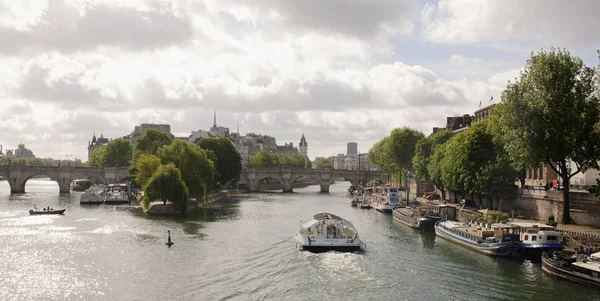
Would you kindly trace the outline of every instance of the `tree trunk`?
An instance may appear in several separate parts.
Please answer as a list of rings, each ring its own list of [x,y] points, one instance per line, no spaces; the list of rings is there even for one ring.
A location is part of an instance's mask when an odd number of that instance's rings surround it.
[[[454,197],[455,202],[458,203],[458,201],[457,192],[455,191],[453,191]]]
[[[560,174],[560,175],[563,180],[563,210],[562,223],[565,224],[571,224],[570,211],[570,206],[569,191],[570,181],[569,172],[566,167],[566,164],[563,163],[561,167]]]
[[[481,208],[483,203],[482,202],[482,196],[480,193],[478,196],[479,204],[480,208]]]
[[[438,188],[442,194],[442,198],[441,198],[444,202],[446,199],[446,194],[445,190],[443,186],[442,186],[438,187]]]

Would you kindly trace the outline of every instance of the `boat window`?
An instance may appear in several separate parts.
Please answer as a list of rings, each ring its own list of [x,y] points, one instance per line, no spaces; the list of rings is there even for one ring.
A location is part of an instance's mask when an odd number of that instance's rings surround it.
[[[524,240],[529,240],[529,235],[525,235],[524,238]]]
[[[536,241],[537,240],[537,236],[532,236],[532,241]]]

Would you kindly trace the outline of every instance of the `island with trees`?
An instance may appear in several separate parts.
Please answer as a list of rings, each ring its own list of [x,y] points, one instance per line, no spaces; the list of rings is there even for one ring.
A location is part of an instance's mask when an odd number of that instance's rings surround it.
[[[200,140],[197,145],[183,140],[173,139],[167,134],[153,129],[148,129],[143,136],[138,137],[134,148],[125,138],[114,139],[102,146],[92,151],[89,165],[103,167],[128,167],[130,174],[141,188],[144,194],[139,203],[145,212],[152,214],[184,214],[191,208],[195,208],[200,201],[206,203],[211,190],[238,181],[241,170],[241,157],[231,142],[224,138],[208,138]]]

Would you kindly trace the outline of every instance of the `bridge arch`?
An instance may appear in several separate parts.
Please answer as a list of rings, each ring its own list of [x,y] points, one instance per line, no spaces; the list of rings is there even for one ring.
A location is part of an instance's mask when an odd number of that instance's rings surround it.
[[[280,184],[280,187],[279,187],[272,189],[264,189],[267,190],[278,190],[280,189],[285,190],[285,185],[283,179],[274,175],[265,175],[258,177],[255,182],[256,184],[256,191],[261,191],[261,186],[266,187],[270,187],[274,185],[272,184]],[[275,182],[277,183],[263,183],[267,181],[264,180],[270,180],[269,179],[277,181]],[[270,186],[266,186],[269,185],[270,184]]]
[[[51,182],[56,183],[60,193],[62,193],[69,189],[70,182],[66,183],[68,181],[63,178],[59,178],[55,175],[50,172],[37,172],[35,173],[30,173],[22,176],[22,178],[13,178],[8,181],[12,192],[21,193],[26,193],[25,189],[28,181],[36,177],[49,178]]]

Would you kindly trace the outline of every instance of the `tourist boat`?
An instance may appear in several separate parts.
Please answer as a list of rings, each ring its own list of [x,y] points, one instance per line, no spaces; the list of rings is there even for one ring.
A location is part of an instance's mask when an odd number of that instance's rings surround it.
[[[55,210],[52,208],[44,208],[43,210],[39,210],[34,204],[34,208],[33,210],[29,210],[29,214],[32,215],[50,215],[55,214],[53,215],[60,214],[64,214],[64,213],[66,209],[61,209]]]
[[[107,204],[118,204],[129,203],[129,194],[127,191],[128,187],[127,184],[109,184],[103,201]]]
[[[539,257],[543,251],[560,250],[564,249],[562,242],[562,236],[560,232],[556,231],[554,227],[540,223],[522,222],[508,222],[507,224],[513,225],[519,227],[521,230],[520,238],[523,245],[523,251],[525,256]]]
[[[104,191],[104,187],[97,185],[93,185],[93,186],[89,188],[81,195],[80,200],[80,204],[101,204],[103,201],[104,196],[105,192]]]
[[[359,195],[357,194],[356,193],[352,201],[351,202],[351,206],[353,207],[357,207],[361,202],[360,198],[359,200]]]
[[[434,214],[432,208],[426,207],[417,207],[401,206],[397,206],[393,211],[393,219],[397,221],[410,227],[425,230],[433,230],[435,223],[441,219],[440,214]]]
[[[73,180],[70,185],[70,189],[74,191],[84,191],[91,187],[93,183],[92,182],[92,181],[85,179],[76,179],[78,180]]]
[[[441,220],[435,223],[435,231],[436,235],[455,243],[482,253],[487,255],[500,256],[519,256],[522,245],[520,241],[520,228],[518,227],[505,224],[492,224],[490,228],[474,226],[470,226],[466,224],[454,221],[445,220]]]
[[[600,252],[591,254],[590,256],[584,255],[580,255],[566,256],[565,252],[547,251],[542,253],[542,270],[552,275],[579,283],[592,286],[600,287]]]
[[[374,191],[371,195],[371,203],[372,207],[379,211],[391,213],[394,207],[400,204],[401,200],[400,191],[402,190],[398,187],[383,186],[379,187],[375,187]]]
[[[303,250],[318,251],[327,251],[331,250],[342,251],[355,251],[364,248],[365,244],[360,239],[357,231],[350,221],[333,214],[324,212],[314,214],[307,222],[301,222],[301,227],[295,237],[297,246]]]
[[[364,193],[364,189],[362,186],[352,185],[348,188],[347,193],[348,197],[352,197],[357,194],[360,195],[361,195]]]
[[[360,206],[361,209],[371,209],[372,207],[370,201],[367,199],[363,198],[361,203]]]

